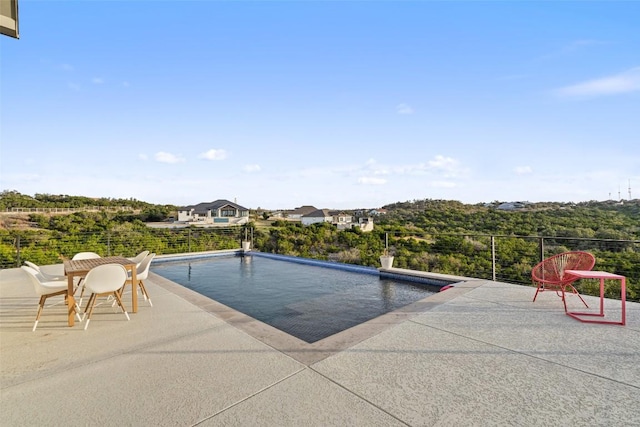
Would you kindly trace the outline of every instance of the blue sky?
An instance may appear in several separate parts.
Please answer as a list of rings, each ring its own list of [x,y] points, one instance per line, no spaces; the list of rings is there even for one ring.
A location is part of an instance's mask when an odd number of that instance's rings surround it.
[[[312,205],[321,208],[360,208],[418,199],[445,199],[473,203],[497,201],[580,201],[628,198],[628,186],[637,199],[640,188],[640,2],[382,1],[20,1],[20,40],[0,36],[0,169],[1,190],[16,190],[25,194],[43,193],[138,199],[149,202],[184,205],[219,199],[235,200],[244,207],[273,209]]]

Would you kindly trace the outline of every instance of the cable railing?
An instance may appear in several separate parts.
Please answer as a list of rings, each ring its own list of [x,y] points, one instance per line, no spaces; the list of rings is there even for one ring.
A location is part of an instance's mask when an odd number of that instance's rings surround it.
[[[531,270],[537,263],[555,254],[570,251],[588,251],[596,256],[596,264],[593,270],[601,270],[625,276],[627,280],[627,298],[640,301],[640,240],[597,239],[568,237],[466,234],[410,234],[404,233],[387,233],[385,237],[390,254],[394,255],[394,267],[456,275],[524,285],[532,285]],[[585,281],[581,285],[585,294],[598,295],[600,289],[595,281]],[[606,296],[612,298],[620,298],[619,286],[614,285],[606,289]]]
[[[243,234],[241,227],[217,227],[213,229],[150,229],[139,231],[125,229],[91,233],[69,233],[55,232],[23,233],[13,236],[0,236],[0,269],[18,267],[26,260],[42,265],[60,263],[65,259],[69,259],[76,253],[86,251],[95,252],[103,256],[120,255],[130,257],[145,249],[160,254],[175,254],[240,248]]]
[[[65,214],[81,212],[126,212],[128,211],[133,212],[141,210],[128,206],[85,206],[76,208],[68,207],[14,207],[5,209],[1,212],[10,213],[67,213]]]
[[[254,230],[246,227],[229,227],[173,229],[147,229],[140,231],[123,227],[107,231],[91,233],[34,232],[0,236],[0,269],[18,267],[26,260],[42,265],[59,263],[78,252],[91,251],[106,256],[112,255],[133,256],[145,249],[160,254],[176,254],[240,248],[242,240],[253,240],[253,249],[264,251],[379,267],[379,258],[384,247],[394,258],[394,267],[526,285],[531,285],[531,270],[538,262],[556,253],[579,250],[591,252],[596,256],[596,269],[622,275],[627,278],[627,298],[640,301],[640,240],[614,240],[566,237],[473,234],[433,234],[383,233],[376,250],[370,245],[345,248],[339,253],[317,250],[301,253],[300,246],[279,244],[274,250],[261,246],[260,238],[253,239]],[[583,292],[597,294],[596,284],[585,281]],[[619,298],[619,290],[612,287],[606,291],[609,298]]]

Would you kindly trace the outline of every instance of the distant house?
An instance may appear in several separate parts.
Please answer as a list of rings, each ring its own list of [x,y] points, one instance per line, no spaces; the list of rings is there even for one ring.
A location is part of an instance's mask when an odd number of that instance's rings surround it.
[[[512,210],[516,210],[523,209],[526,207],[524,202],[504,202],[506,203],[502,203],[495,209],[502,210],[508,210],[508,211]]]
[[[387,210],[383,208],[376,208],[378,209],[373,209],[369,210],[368,214],[374,216],[387,214]]]
[[[316,210],[302,216],[301,219],[303,225],[309,225],[317,223],[327,222],[331,223],[333,220],[333,216],[330,214],[328,209],[316,209]]]
[[[374,227],[374,222],[373,218],[369,217],[360,217],[358,220],[358,227],[364,232],[368,232],[373,231]]]
[[[337,226],[338,229],[344,229],[351,228],[353,224],[353,216],[349,213],[341,211],[330,211],[329,213],[332,217],[332,223]]]
[[[285,212],[286,217],[289,219],[301,220],[303,216],[308,215],[313,212],[317,211],[318,209],[313,206],[307,205],[305,205]]]
[[[220,199],[212,202],[205,202],[194,205],[183,207],[178,210],[178,221],[193,224],[234,225],[241,225],[249,222],[249,209],[224,199]]]
[[[339,230],[352,227],[353,215],[340,211],[331,211],[327,209],[318,209],[314,211],[302,216],[301,220],[303,225],[309,225],[317,223],[327,222],[337,226]]]

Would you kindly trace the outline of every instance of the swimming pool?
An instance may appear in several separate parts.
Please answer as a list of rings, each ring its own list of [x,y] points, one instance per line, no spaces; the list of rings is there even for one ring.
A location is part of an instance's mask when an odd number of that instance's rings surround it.
[[[285,257],[278,259],[262,256],[246,255],[167,261],[152,264],[151,270],[159,275],[307,342],[312,343],[429,296],[439,291],[440,286],[381,278],[376,269],[371,268],[336,264],[330,269],[326,263],[301,258]]]

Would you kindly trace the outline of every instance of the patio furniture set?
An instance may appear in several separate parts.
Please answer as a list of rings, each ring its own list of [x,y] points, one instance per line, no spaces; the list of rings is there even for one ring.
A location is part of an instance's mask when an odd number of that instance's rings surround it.
[[[554,255],[542,261],[533,268],[531,273],[533,282],[538,287],[533,299],[534,303],[540,292],[552,290],[556,292],[561,298],[567,315],[580,321],[586,323],[626,325],[626,277],[603,271],[592,271],[596,261],[593,254],[581,251],[572,251]],[[570,290],[570,294],[577,296],[588,309],[587,304],[572,283],[581,279],[594,279],[599,280],[599,312],[585,312],[569,311],[566,304],[567,288]],[[604,320],[604,295],[605,283],[607,281],[620,281],[621,303],[621,320]]]
[[[133,258],[114,256],[104,257],[92,252],[82,252],[63,262],[63,274],[54,275],[44,271],[37,265],[27,261],[22,268],[28,275],[38,296],[40,297],[36,319],[32,330],[35,331],[46,300],[51,296],[64,295],[68,310],[68,326],[74,326],[76,317],[81,323],[86,318],[84,329],[87,329],[98,297],[107,296],[112,299],[112,306],[118,305],[128,320],[130,319],[122,299],[125,287],[131,285],[131,304],[132,312],[136,313],[138,309],[138,285],[145,300],[152,306],[144,281],[148,275],[151,262],[156,254],[145,250]],[[624,276],[602,271],[592,271],[596,261],[591,253],[579,251],[572,251],[554,255],[538,263],[531,271],[532,281],[537,287],[533,300],[534,303],[539,293],[546,291],[555,291],[562,300],[566,315],[586,323],[592,323],[626,325],[626,285]],[[577,312],[568,310],[566,300],[567,294],[577,296],[588,309],[588,305],[572,283],[582,279],[595,279],[600,281],[600,303],[598,312]],[[604,295],[605,281],[610,281],[620,280],[621,296],[621,320],[604,320]],[[83,311],[81,307],[85,292],[91,294]],[[80,295],[77,304],[75,296],[79,289]]]
[[[40,297],[36,319],[32,330],[35,331],[47,298],[63,294],[68,308],[68,326],[74,326],[76,318],[80,323],[86,319],[84,330],[88,328],[98,297],[108,296],[107,301],[119,307],[128,321],[130,318],[122,299],[126,287],[131,284],[131,311],[136,314],[138,307],[138,286],[144,299],[152,306],[151,300],[144,284],[144,280],[148,277],[151,262],[156,254],[145,250],[132,258],[117,256],[102,257],[94,252],[79,252],[70,260],[65,260],[62,266],[61,274],[52,274],[43,270],[40,266],[28,261],[21,267],[27,274],[38,296]],[[89,296],[85,309],[81,308],[85,291]],[[80,294],[76,303],[76,296],[79,290]]]

